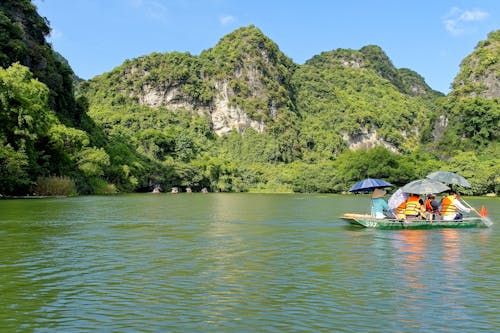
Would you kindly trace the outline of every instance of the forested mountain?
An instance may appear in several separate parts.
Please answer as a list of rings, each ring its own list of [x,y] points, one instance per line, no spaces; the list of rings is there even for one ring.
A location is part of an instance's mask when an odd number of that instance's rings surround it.
[[[490,34],[462,64],[461,70],[453,84],[454,89],[447,97],[433,90],[412,70],[395,68],[387,55],[378,46],[370,45],[357,50],[338,49],[315,55],[303,65],[296,64],[255,26],[242,27],[223,37],[215,46],[196,55],[176,52],[151,54],[125,61],[121,66],[87,81],[79,82],[63,58],[51,49],[44,38],[49,31],[48,22],[39,16],[31,2],[27,1],[3,1],[0,5],[0,60],[4,70],[0,69],[0,138],[2,145],[0,152],[0,194],[25,193],[29,190],[40,193],[51,183],[59,182],[79,193],[112,193],[116,191],[150,190],[156,183],[167,189],[172,186],[199,188],[206,187],[213,191],[263,191],[342,192],[362,176],[384,178],[396,184],[402,184],[438,169],[457,171],[470,179],[474,186],[472,193],[498,192],[499,174],[498,137],[499,105],[498,100],[499,72],[498,31]]]
[[[498,146],[500,121],[500,29],[489,34],[487,40],[480,41],[473,52],[462,61],[460,71],[455,78],[452,85],[453,89],[447,98],[447,102],[441,106],[440,122],[446,125],[443,138],[437,141],[438,145],[437,150],[442,154],[452,155],[456,149],[480,151],[487,151],[492,150],[491,154],[497,158],[499,154]]]
[[[188,110],[210,118],[212,128],[218,135],[235,129],[242,133],[249,126],[260,132],[274,119],[293,110],[292,93],[290,82],[293,72],[297,66],[278,49],[277,45],[263,35],[261,31],[252,26],[238,30],[226,36],[213,48],[205,51],[199,56],[193,56],[188,53],[156,53],[127,61],[121,66],[81,85],[81,90],[93,105],[103,104],[124,105],[136,104],[153,108],[164,107],[172,111],[179,110]]]
[[[318,145],[327,148],[318,151],[321,156],[340,152],[347,147],[351,149],[370,148],[377,146],[384,146],[394,152],[413,151],[418,147],[421,139],[421,133],[426,131],[429,126],[428,118],[432,111],[432,102],[439,98],[439,93],[432,91],[419,76],[407,70],[397,70],[382,50],[375,46],[366,46],[359,51],[340,49],[315,56],[298,69],[294,78],[297,94],[296,98],[299,111],[306,119],[303,124],[303,131],[308,135],[307,147],[314,147]]]

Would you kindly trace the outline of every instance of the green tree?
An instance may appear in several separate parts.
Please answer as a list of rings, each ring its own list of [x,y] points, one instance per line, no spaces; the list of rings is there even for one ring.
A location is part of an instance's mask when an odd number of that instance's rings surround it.
[[[14,64],[6,69],[0,68],[0,139],[4,147],[3,152],[4,163],[6,167],[3,174],[10,186],[6,187],[10,192],[17,191],[27,191],[26,186],[30,181],[34,180],[40,170],[39,161],[42,153],[36,149],[36,143],[45,136],[51,124],[56,122],[47,105],[49,91],[45,85],[34,78],[28,68],[18,64]],[[20,161],[16,162],[12,158],[16,158]]]

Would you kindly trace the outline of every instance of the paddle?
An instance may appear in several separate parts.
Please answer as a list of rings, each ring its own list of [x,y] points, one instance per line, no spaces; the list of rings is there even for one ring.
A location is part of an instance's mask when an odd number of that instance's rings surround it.
[[[480,217],[485,225],[489,227],[492,225],[493,225],[493,223],[490,218],[486,216],[482,216],[476,209],[472,207],[469,203],[462,199],[461,201],[473,211]]]

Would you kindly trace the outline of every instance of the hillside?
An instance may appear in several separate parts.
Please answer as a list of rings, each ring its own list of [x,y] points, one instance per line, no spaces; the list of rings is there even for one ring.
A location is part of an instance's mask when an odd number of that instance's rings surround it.
[[[39,16],[29,0],[19,1],[3,1],[0,5],[0,62],[0,98],[1,104],[0,147],[0,170],[1,194],[42,193],[42,184],[56,183],[68,193],[108,193],[151,190],[157,183],[167,190],[170,186],[190,187],[196,191],[205,186],[213,191],[343,192],[353,181],[366,177],[384,178],[398,185],[441,168],[462,173],[472,180],[474,187],[469,193],[498,192],[498,139],[499,103],[496,93],[498,85],[498,32],[493,32],[465,59],[454,83],[454,89],[447,97],[432,90],[419,74],[409,69],[397,69],[379,46],[369,45],[358,50],[338,49],[315,55],[303,65],[298,65],[280,51],[279,47],[255,26],[242,27],[223,37],[215,46],[196,55],[176,52],[154,53],[125,61],[121,66],[87,81],[79,81],[61,54],[56,53],[45,40],[49,27],[48,22]],[[75,96],[73,82],[78,84]]]
[[[73,81],[74,73],[60,55],[53,51],[51,46],[45,39],[50,30],[47,20],[39,16],[34,5],[28,0],[2,0],[0,6],[0,194],[22,194],[37,191],[37,179],[51,175],[70,176],[75,180],[81,180],[81,184],[85,183],[86,177],[77,163],[92,154],[95,142],[99,140],[99,131],[85,112],[85,105],[75,99]],[[68,192],[77,191],[73,186]]]
[[[305,118],[303,129],[309,136],[307,145],[327,147],[330,152],[340,152],[342,148],[356,149],[383,146],[392,151],[397,152],[411,150],[419,144],[421,135],[429,125],[427,120],[432,112],[430,105],[432,101],[439,97],[439,93],[432,91],[419,76],[408,70],[397,70],[382,50],[375,46],[367,46],[359,51],[340,49],[323,53],[312,58],[297,70],[294,80],[296,87],[298,109]],[[320,134],[328,134],[322,138]],[[329,153],[322,150],[322,154]]]
[[[289,112],[289,107],[293,105],[291,97],[290,79],[296,65],[280,51],[276,44],[263,35],[257,28],[251,26],[237,30],[223,38],[214,48],[204,51],[199,57],[184,53],[155,53],[128,61],[112,71],[97,77],[81,85],[80,89],[93,105],[113,103],[123,105],[130,103],[153,108],[166,108],[172,111],[183,110],[205,115],[210,118],[212,129],[219,135],[235,129],[241,132],[250,127],[259,132],[263,132],[264,126],[281,113]],[[102,91],[106,91],[106,95],[102,95]]]
[[[460,71],[454,80],[452,85],[453,91],[453,95],[460,95],[472,97],[481,97],[485,99],[496,99],[500,98],[500,63],[498,59],[500,52],[500,29],[489,34],[487,39],[478,43],[474,51],[463,60],[460,67]]]
[[[89,99],[91,114],[98,118],[99,105],[127,105],[137,104],[155,109],[164,108],[173,111],[182,110],[208,116],[212,130],[219,135],[235,130],[242,133],[249,127],[261,134],[270,125],[282,122],[289,122],[291,118],[301,118],[306,129],[311,124],[319,121],[327,126],[321,129],[337,136],[335,152],[347,146],[351,149],[383,145],[394,151],[400,151],[410,135],[417,143],[421,133],[427,125],[424,121],[430,112],[428,105],[424,100],[435,99],[440,95],[431,90],[421,77],[410,70],[397,70],[382,50],[375,46],[366,46],[359,51],[339,50],[324,53],[314,57],[303,66],[296,65],[279,50],[278,46],[254,26],[241,28],[222,38],[214,48],[202,52],[200,56],[176,53],[154,54],[127,61],[121,66],[81,85],[81,91]],[[324,144],[309,141],[306,145]]]
[[[462,61],[459,72],[453,82],[453,89],[449,96],[446,104],[442,107],[439,117],[441,123],[445,129],[442,138],[436,141],[438,150],[442,154],[452,155],[454,149],[482,151],[486,148],[492,149],[494,158],[498,159],[499,153],[498,145],[499,141],[500,115],[500,30],[489,33],[487,40],[479,41],[474,51]]]

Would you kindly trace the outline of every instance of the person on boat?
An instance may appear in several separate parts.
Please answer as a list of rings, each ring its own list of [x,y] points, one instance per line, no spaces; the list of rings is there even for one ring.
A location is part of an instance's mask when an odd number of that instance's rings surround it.
[[[403,201],[396,209],[395,215],[396,213],[396,218],[399,220],[405,220],[405,213],[406,205],[406,201]]]
[[[390,208],[387,202],[384,197],[386,193],[386,191],[382,189],[378,188],[376,188],[372,194],[372,215],[377,219],[381,219],[388,218],[388,216],[384,213],[386,212],[390,212]]]
[[[425,205],[425,207],[427,215],[427,220],[431,221],[435,220],[440,214],[439,208],[439,204],[435,199],[435,195],[431,193],[427,195],[427,199]]]
[[[448,194],[441,199],[441,212],[443,220],[447,221],[458,220],[462,220],[463,216],[462,212],[469,213],[476,210],[473,208],[469,208],[465,206],[461,203],[459,199],[459,195],[454,191],[449,191]]]
[[[406,206],[404,211],[405,217],[408,222],[412,222],[413,220],[420,219],[425,219],[425,207],[418,194],[410,194],[406,202]]]

